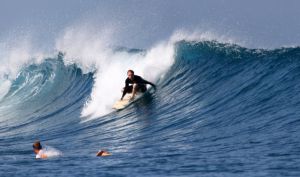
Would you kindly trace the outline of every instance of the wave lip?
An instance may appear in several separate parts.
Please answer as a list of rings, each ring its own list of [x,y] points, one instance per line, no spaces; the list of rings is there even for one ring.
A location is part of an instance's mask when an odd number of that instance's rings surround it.
[[[87,100],[91,91],[93,80],[93,73],[83,74],[82,70],[74,64],[66,66],[63,60],[63,56],[59,55],[58,57],[50,58],[45,59],[41,64],[33,64],[23,68],[20,72],[17,77],[12,83],[9,90],[0,102],[0,114],[1,120],[6,122],[10,125],[4,128],[5,130],[23,128],[25,132],[28,127],[35,127],[36,124],[39,124],[49,118],[55,119],[60,117],[59,114],[66,114],[71,110],[81,109],[83,105],[83,102]],[[57,122],[49,120],[48,127],[59,124],[60,121]]]

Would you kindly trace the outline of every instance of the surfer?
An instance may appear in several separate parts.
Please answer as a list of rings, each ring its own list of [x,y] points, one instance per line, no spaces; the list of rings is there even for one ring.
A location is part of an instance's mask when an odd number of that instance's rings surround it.
[[[36,158],[47,158],[47,156],[42,148],[42,144],[41,146],[40,141],[35,141],[34,145],[33,143],[33,148],[35,155],[36,153]]]
[[[143,78],[137,75],[134,75],[134,71],[132,70],[128,70],[127,73],[128,78],[125,81],[125,85],[121,99],[122,100],[126,93],[132,93],[131,100],[133,100],[135,96],[136,92],[146,92],[147,90],[146,84],[150,84],[155,90],[156,88],[155,84],[152,83],[143,79]]]
[[[99,150],[97,154],[95,155],[98,156],[109,156],[112,155],[108,152],[104,150]]]

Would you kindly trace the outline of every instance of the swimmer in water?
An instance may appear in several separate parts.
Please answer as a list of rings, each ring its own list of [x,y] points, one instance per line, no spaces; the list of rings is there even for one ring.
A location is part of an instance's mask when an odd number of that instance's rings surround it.
[[[33,145],[33,149],[35,154],[36,154],[36,158],[38,159],[39,158],[43,158],[43,159],[47,158],[47,156],[42,148],[42,144],[41,146],[40,141],[36,141]]]
[[[99,150],[97,154],[95,155],[98,156],[109,156],[112,155],[108,152],[104,150]]]

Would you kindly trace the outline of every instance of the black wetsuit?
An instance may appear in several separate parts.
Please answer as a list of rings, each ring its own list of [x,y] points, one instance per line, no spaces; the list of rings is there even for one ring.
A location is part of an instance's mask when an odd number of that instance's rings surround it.
[[[142,92],[148,91],[147,90],[146,84],[150,84],[151,85],[155,88],[156,86],[152,83],[145,80],[141,77],[137,75],[134,75],[133,80],[132,80],[128,78],[125,81],[125,87],[123,91],[122,97],[121,100],[125,95],[127,93],[131,93],[133,89],[133,86],[131,85],[130,87],[130,83],[131,84],[137,84],[137,91]]]

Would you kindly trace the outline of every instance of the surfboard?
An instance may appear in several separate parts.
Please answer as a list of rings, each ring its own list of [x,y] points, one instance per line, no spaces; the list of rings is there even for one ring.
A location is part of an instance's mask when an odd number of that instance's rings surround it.
[[[118,100],[113,106],[113,108],[117,110],[121,110],[125,108],[135,101],[139,99],[144,93],[138,93],[136,94],[134,99],[132,100],[130,100],[130,99],[132,95],[130,92],[129,94],[127,93],[122,100]]]
[[[121,110],[127,107],[131,104],[143,97],[143,95],[145,95],[147,93],[153,92],[154,88],[153,90],[151,86],[150,88],[148,88],[146,92],[142,93],[143,92],[137,92],[133,100],[130,100],[132,95],[133,94],[129,93],[125,94],[125,95],[122,100],[118,100],[113,106],[112,108],[117,110]]]

